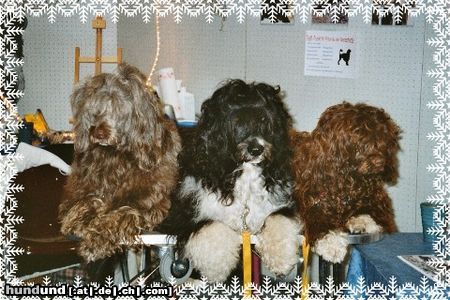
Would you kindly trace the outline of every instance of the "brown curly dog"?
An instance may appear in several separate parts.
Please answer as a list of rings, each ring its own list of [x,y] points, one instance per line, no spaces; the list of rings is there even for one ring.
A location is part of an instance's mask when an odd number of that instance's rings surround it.
[[[72,110],[74,114],[75,150],[72,172],[65,188],[65,198],[60,206],[60,217],[63,234],[71,234],[81,238],[79,253],[88,262],[111,256],[122,249],[124,244],[136,242],[136,236],[143,231],[151,230],[165,218],[170,207],[170,194],[177,181],[178,169],[177,156],[180,150],[180,140],[174,125],[164,118],[161,102],[155,94],[149,91],[145,85],[146,77],[136,68],[122,63],[113,74],[101,74],[90,78],[76,88],[71,96]]]
[[[291,141],[294,153],[293,166],[295,177],[294,197],[298,203],[301,217],[305,227],[305,236],[315,251],[325,259],[332,262],[341,262],[346,255],[348,242],[346,236],[348,232],[355,233],[395,232],[396,228],[391,200],[385,188],[385,184],[395,184],[398,176],[398,165],[397,154],[400,149],[399,142],[401,130],[384,110],[364,104],[352,104],[345,102],[329,107],[321,116],[317,126],[311,133],[291,131]]]

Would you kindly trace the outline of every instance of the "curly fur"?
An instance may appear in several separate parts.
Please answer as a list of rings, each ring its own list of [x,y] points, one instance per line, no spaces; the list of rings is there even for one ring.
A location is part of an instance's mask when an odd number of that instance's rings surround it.
[[[240,234],[226,225],[220,222],[213,222],[203,227],[187,241],[185,249],[185,254],[189,259],[193,267],[201,271],[202,275],[213,281],[225,281],[238,263],[240,258],[239,251],[241,244]]]
[[[170,194],[176,185],[178,170],[177,156],[180,150],[180,141],[175,126],[164,118],[161,101],[145,87],[145,76],[134,67],[122,63],[114,74],[101,74],[88,79],[76,88],[71,96],[72,110],[74,114],[75,150],[72,172],[65,188],[65,198],[59,209],[63,234],[76,234],[81,240],[79,252],[89,262],[112,255],[121,249],[121,243],[133,243],[137,235],[145,230],[151,230],[165,218],[170,208]]]
[[[268,268],[272,272],[277,275],[284,275],[289,274],[293,266],[299,262],[299,258],[298,255],[292,255],[293,253],[297,253],[300,248],[302,240],[299,234],[283,234],[286,233],[299,233],[302,229],[300,221],[296,218],[286,218],[284,215],[274,214],[268,217],[265,221],[265,225],[260,232],[256,236],[257,241],[255,247],[260,254],[262,259]]]
[[[236,265],[237,249],[228,242],[223,244],[213,242],[219,238],[204,233],[215,231],[204,229],[213,226],[218,222],[239,235],[243,227],[243,216],[246,204],[249,209],[245,220],[249,230],[257,236],[264,228],[266,219],[274,214],[286,213],[281,218],[294,218],[295,204],[291,197],[292,176],[289,164],[291,156],[288,133],[292,120],[279,94],[279,89],[263,83],[247,84],[241,80],[231,80],[215,91],[211,98],[205,101],[202,106],[202,114],[192,143],[184,147],[180,156],[183,178],[177,190],[173,208],[160,230],[164,232],[177,235],[178,247],[182,255],[195,261],[195,267],[204,275],[214,276],[208,280],[223,281]],[[300,230],[294,230],[281,233],[288,236],[293,236],[289,241],[295,242]],[[197,251],[194,258],[191,245],[208,245]],[[290,256],[296,256],[298,247],[291,247]],[[221,268],[223,264],[220,260],[225,260],[232,266]],[[229,253],[234,253],[224,256],[211,253]],[[231,247],[232,251],[224,251],[222,247]],[[281,266],[280,270],[290,269]],[[178,220],[187,220],[183,224]],[[265,239],[268,244],[270,239]]]
[[[327,109],[321,116],[317,126],[311,133],[291,131],[291,141],[294,153],[293,164],[295,179],[294,196],[299,205],[299,211],[305,227],[305,234],[308,240],[313,246],[328,233],[333,232],[332,236],[339,236],[336,231],[344,232],[353,231],[362,232],[375,229],[377,224],[381,230],[390,233],[396,231],[392,203],[385,189],[385,184],[395,184],[398,177],[398,165],[397,154],[399,150],[400,129],[384,110],[364,104],[352,104],[344,102]],[[360,219],[358,225],[348,221],[361,215],[368,217]],[[337,260],[331,255],[327,260]],[[375,226],[367,219],[373,219]]]

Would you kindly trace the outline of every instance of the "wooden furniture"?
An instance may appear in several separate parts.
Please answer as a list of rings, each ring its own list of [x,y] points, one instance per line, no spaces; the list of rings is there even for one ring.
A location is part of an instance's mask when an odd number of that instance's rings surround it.
[[[17,276],[22,277],[28,275],[41,276],[52,272],[58,269],[63,269],[81,262],[81,258],[76,253],[77,241],[68,239],[60,233],[60,225],[58,221],[58,207],[62,197],[64,185],[67,177],[61,174],[58,169],[54,168],[49,165],[42,165],[44,166],[35,167],[18,174],[15,183],[24,186],[24,190],[15,194],[17,201],[17,215],[24,217],[24,222],[17,225],[18,236],[17,245],[25,250],[25,253],[16,257],[18,267]]]
[[[79,83],[80,69],[80,63],[95,63],[95,75],[101,74],[102,70],[102,64],[108,63],[114,63],[118,64],[122,63],[122,48],[117,48],[117,56],[102,56],[102,32],[106,27],[106,21],[102,17],[98,16],[92,22],[92,26],[96,31],[96,48],[94,57],[80,56],[80,48],[78,47],[75,48],[75,83]]]

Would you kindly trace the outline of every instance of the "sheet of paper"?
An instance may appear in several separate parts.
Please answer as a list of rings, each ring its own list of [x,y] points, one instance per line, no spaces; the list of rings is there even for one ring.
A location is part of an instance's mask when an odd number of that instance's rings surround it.
[[[352,33],[344,31],[306,31],[305,36],[305,55],[304,76],[318,76],[342,78],[353,78],[357,77],[358,57],[357,37]]]
[[[398,256],[398,258],[419,272],[427,277],[432,280],[436,280],[439,273],[439,268],[435,267],[430,262],[434,256],[432,255],[401,255],[403,256]]]

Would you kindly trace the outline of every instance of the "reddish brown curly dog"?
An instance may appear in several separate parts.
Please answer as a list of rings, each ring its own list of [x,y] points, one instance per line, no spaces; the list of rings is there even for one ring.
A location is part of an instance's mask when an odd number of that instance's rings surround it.
[[[293,165],[295,177],[294,197],[298,203],[301,217],[305,227],[305,236],[316,252],[330,262],[342,262],[347,252],[347,232],[355,233],[394,232],[396,228],[391,200],[385,189],[385,184],[395,184],[398,176],[398,167],[397,154],[399,150],[400,129],[384,110],[363,104],[352,104],[345,102],[329,108],[322,114],[317,126],[311,133],[303,132],[291,132],[291,140],[294,153]]]
[[[178,171],[177,156],[180,150],[179,136],[174,125],[165,120],[161,103],[156,95],[148,91],[145,85],[146,77],[136,68],[122,64],[114,74],[101,74],[90,78],[75,89],[71,97],[71,104],[74,115],[75,149],[74,161],[65,191],[67,195],[60,207],[60,216],[63,233],[77,235],[81,240],[79,252],[88,262],[111,256],[120,250],[124,242],[133,243],[138,234],[145,230],[151,230],[165,218],[170,207],[169,195],[176,183]]]

